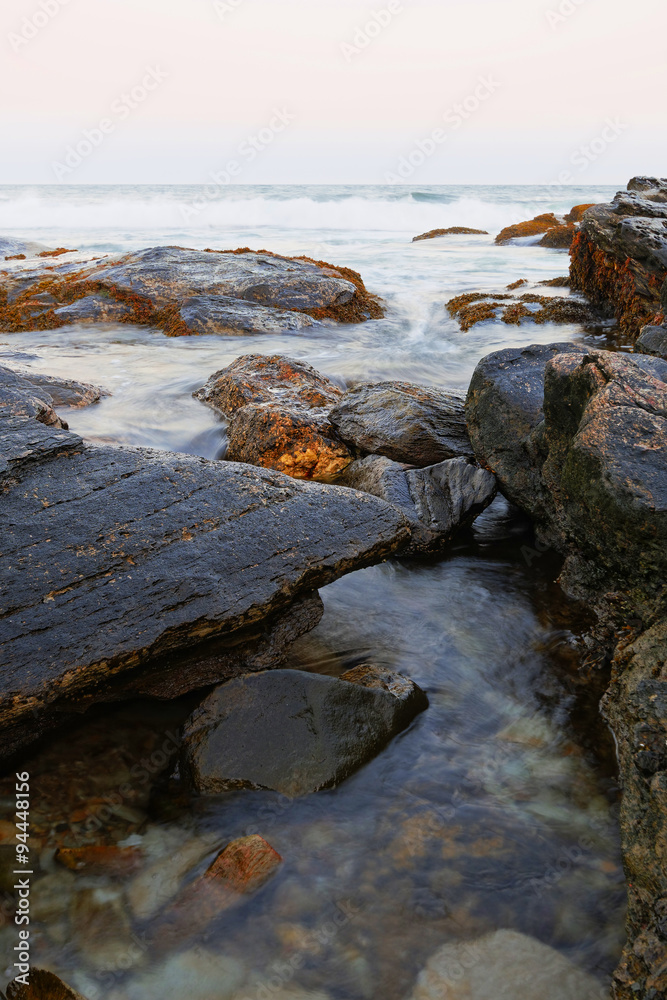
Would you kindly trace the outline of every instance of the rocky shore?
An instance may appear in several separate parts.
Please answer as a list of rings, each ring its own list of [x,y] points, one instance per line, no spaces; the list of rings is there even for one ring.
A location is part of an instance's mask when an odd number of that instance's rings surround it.
[[[611,205],[579,206],[563,221],[548,215],[499,235],[497,243],[540,234],[543,246],[572,246],[570,284],[583,298],[524,290],[521,278],[496,296],[473,292],[447,304],[464,331],[503,312],[505,323],[588,322],[613,315],[635,351],[617,352],[563,341],[495,352],[479,361],[466,396],[402,381],[339,383],[289,355],[244,355],[211,375],[193,394],[227,421],[227,452],[218,462],[148,449],[93,446],[69,430],[62,408],[95,406],[108,389],[0,367],[0,517],[3,527],[0,638],[5,668],[0,685],[0,754],[6,760],[91,706],[144,697],[168,701],[193,692],[193,706],[160,768],[200,797],[245,789],[272,790],[292,800],[339,785],[428,710],[428,699],[414,680],[368,661],[333,677],[290,668],[290,650],[322,616],[319,588],[363,566],[441,552],[501,494],[532,519],[540,551],[552,548],[562,557],[561,588],[596,614],[587,639],[589,659],[610,682],[601,706],[616,741],[622,786],[621,831],[628,896],[627,944],[613,983],[614,1000],[660,1000],[667,995],[667,362],[667,180],[635,178]],[[168,246],[95,261],[16,243],[4,246],[7,266],[0,274],[0,328],[8,332],[51,329],[75,321],[140,323],[175,335],[296,332],[312,324],[360,322],[380,316],[382,307],[355,272],[320,262],[251,251],[192,251]],[[179,855],[143,867],[132,842],[99,850],[61,845],[55,858],[62,868],[94,877],[109,864],[134,877],[126,900],[137,922],[151,920],[151,948],[168,955],[173,941],[190,942],[214,918],[270,882],[285,860],[262,836],[254,834],[224,842],[205,836]],[[509,963],[522,969],[507,976],[526,998],[597,999],[599,984],[556,951],[523,934],[500,930],[435,952],[414,984],[412,999],[487,996]],[[126,903],[101,904],[93,882],[76,918],[83,929],[93,919],[130,940]],[[10,982],[7,1000],[82,997],[50,972],[35,970],[31,991]],[[159,989],[153,972],[142,972],[138,988]],[[159,865],[164,899],[150,893]],[[438,229],[417,239],[451,235]],[[112,960],[101,948],[99,969]]]

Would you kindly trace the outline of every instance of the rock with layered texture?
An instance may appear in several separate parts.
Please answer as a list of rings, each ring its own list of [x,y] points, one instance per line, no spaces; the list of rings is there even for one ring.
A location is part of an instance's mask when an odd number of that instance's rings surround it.
[[[413,242],[428,240],[450,235],[489,235],[488,232],[472,228],[459,226],[454,227],[435,229],[420,235],[413,238]]]
[[[610,204],[594,206],[586,212],[572,247],[571,275],[573,286],[582,291],[597,308],[617,319],[624,333],[635,340],[644,326],[656,322],[656,316],[664,316],[665,303],[661,301],[661,289],[667,277],[667,179],[636,178],[629,182],[627,192],[619,192]]]
[[[265,251],[199,251],[176,247],[154,247],[128,254],[91,258],[81,254],[64,264],[47,264],[35,258],[11,265],[0,276],[0,330],[11,332],[54,328],[73,322],[125,322],[160,327],[167,335],[266,333],[305,329],[318,319],[339,322],[359,322],[384,315],[379,300],[367,291],[359,274],[349,269],[306,258],[287,258]]]
[[[141,449],[113,449],[85,445],[77,435],[39,422],[26,412],[27,391],[17,402],[10,390],[0,390],[0,519],[3,525],[0,632],[4,669],[0,685],[1,751],[6,753],[35,737],[70,707],[122,697],[141,681],[154,684],[159,694],[161,676],[177,675],[182,690],[192,669],[193,688],[201,682],[200,664],[206,664],[205,683],[224,676],[250,634],[255,641],[315,589],[353,569],[382,560],[409,541],[409,527],[401,512],[380,500],[335,487],[312,486],[266,470]]]
[[[494,499],[496,492],[496,481],[492,474],[462,458],[449,460],[426,468],[417,469],[394,462],[384,457],[372,455],[352,463],[338,480],[338,484],[373,494],[401,508],[412,524],[412,540],[402,554],[407,555],[438,550],[448,542],[457,531],[470,524]]]
[[[410,383],[398,382],[362,383],[347,391],[330,412],[330,420],[341,439],[365,452],[390,458],[394,461],[420,466],[432,465],[450,458],[473,455],[467,432],[463,398],[454,393]]]
[[[426,696],[411,680],[376,666],[365,665],[337,678],[294,670],[279,670],[242,677],[216,689],[184,724],[182,766],[195,789],[209,795],[234,787],[274,789],[292,798],[337,784],[374,756],[427,705]]]
[[[32,396],[37,397],[43,401],[46,406],[61,407],[82,408],[97,402],[104,396],[110,395],[106,390],[89,384],[63,378],[36,373],[26,370],[16,370],[1,366],[0,371],[0,390],[10,389],[20,392],[27,392]]]
[[[656,358],[586,350],[568,344],[499,352],[482,360],[473,376],[466,406],[471,437],[478,459],[496,473],[501,491],[535,519],[541,534],[567,556],[563,580],[573,592],[590,593],[639,587],[645,594],[658,592],[667,573],[667,363]]]
[[[647,326],[642,329],[640,335],[635,344],[635,351],[646,354],[655,356],[667,360],[667,325],[662,325],[658,326]]]
[[[239,358],[226,368],[212,375],[195,396],[229,418],[227,459],[282,471],[294,478],[309,478],[327,481],[339,475],[352,460],[352,454],[329,421],[329,410],[342,396],[342,389],[304,362],[284,356],[247,355]]]

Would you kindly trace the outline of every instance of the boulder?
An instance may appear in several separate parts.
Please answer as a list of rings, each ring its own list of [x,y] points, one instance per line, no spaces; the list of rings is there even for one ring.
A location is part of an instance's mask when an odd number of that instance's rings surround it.
[[[617,748],[622,788],[620,823],[625,870],[628,886],[627,944],[614,978],[614,1000],[653,1000],[667,995],[667,861],[663,847],[667,841],[667,618],[663,618],[637,639],[620,643],[612,663],[611,684],[602,704],[603,712],[613,731]]]
[[[76,435],[34,419],[30,394],[0,388],[0,512],[4,543],[0,574],[0,635],[4,668],[0,682],[1,752],[8,753],[76,706],[123,697],[143,682],[169,698],[175,693],[168,679],[176,677],[176,690],[213,683],[242,665],[244,644],[250,642],[253,657],[261,654],[262,636],[266,631],[287,641],[280,622],[317,588],[347,572],[386,558],[409,541],[409,528],[402,512],[376,498],[336,487],[308,485],[267,470],[148,450],[88,446]]]
[[[567,557],[562,582],[572,593],[588,595],[635,588],[648,600],[659,595],[667,574],[667,362],[643,355],[624,355],[560,345],[499,352],[482,360],[473,376],[466,406],[471,438],[478,460],[496,473],[501,492],[535,518],[540,534]]]
[[[31,396],[39,398],[47,406],[58,407],[82,408],[97,402],[103,397],[111,394],[107,391],[96,386],[67,379],[20,370],[15,370],[0,365],[0,392],[6,389],[21,392],[28,392]]]
[[[565,222],[570,223],[580,223],[586,211],[590,208],[596,207],[594,202],[578,205],[573,207],[564,217]]]
[[[641,353],[658,357],[667,360],[667,325],[659,326],[647,326],[643,328],[635,344],[635,351]]]
[[[441,549],[457,531],[470,524],[494,499],[496,492],[495,477],[488,471],[470,463],[464,458],[452,459],[426,468],[416,469],[394,462],[384,457],[372,455],[352,463],[338,480],[338,484],[373,494],[399,507],[404,511],[412,526],[411,542],[401,555],[411,555]]]
[[[606,993],[602,983],[576,966],[556,950],[531,937],[509,930],[500,930],[474,941],[447,943],[433,955],[419,977],[409,1000],[502,1000],[593,1000],[602,1000]]]
[[[472,451],[466,428],[464,401],[459,395],[434,388],[399,382],[362,383],[349,390],[337,403],[329,414],[330,421],[343,441],[365,452],[385,456],[395,461],[420,466],[432,465],[453,457],[471,456]]]
[[[351,452],[338,436],[328,417],[329,409],[343,396],[340,388],[305,362],[283,356],[246,355],[237,359],[225,369],[217,372],[193,395],[229,418],[227,459],[277,470],[296,478],[328,481],[339,475],[352,460]]]
[[[585,214],[572,246],[571,275],[573,287],[582,291],[593,304],[607,315],[617,318],[622,331],[635,340],[644,326],[656,322],[656,315],[665,315],[660,296],[661,288],[667,277],[667,179],[639,178],[629,182],[627,192],[619,192],[611,203],[593,206]]]
[[[544,247],[556,249],[569,249],[576,234],[577,230],[573,223],[566,226],[557,226],[548,230],[540,240],[538,245]]]
[[[547,232],[552,229],[563,225],[553,213],[545,213],[536,217],[531,220],[509,226],[503,229],[495,238],[495,243],[502,245],[511,243],[513,239],[530,237],[534,237]]]
[[[6,991],[7,1000],[86,1000],[83,996],[60,980],[56,975],[51,972],[32,967],[29,977],[29,985],[27,986],[15,980],[8,984]]]
[[[488,235],[489,232],[467,227],[455,226],[455,227],[435,229],[413,238],[413,242],[432,239],[450,235]]]
[[[256,252],[245,248],[235,251],[193,250],[177,247],[154,247],[120,256],[105,255],[86,260],[82,255],[65,264],[48,264],[36,257],[0,275],[0,330],[11,332],[38,329],[51,329],[73,322],[125,322],[155,326],[172,336],[218,333],[224,335],[305,329],[317,320],[351,323],[383,316],[379,300],[367,291],[358,272],[307,258],[287,258],[265,251]]]
[[[294,670],[278,670],[241,677],[215,689],[184,725],[182,767],[194,788],[203,794],[214,794],[230,788],[272,789],[291,797],[307,794],[339,783],[375,755],[427,705],[426,696],[412,681],[383,669],[367,665],[336,678]]]

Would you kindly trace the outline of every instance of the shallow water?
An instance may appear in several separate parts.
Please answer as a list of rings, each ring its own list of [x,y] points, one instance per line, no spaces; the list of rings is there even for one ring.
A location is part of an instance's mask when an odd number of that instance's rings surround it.
[[[242,792],[191,801],[170,774],[171,762],[145,770],[139,763],[161,747],[190,709],[191,698],[168,706],[140,704],[97,713],[20,763],[33,774],[34,835],[43,840],[40,881],[35,881],[34,963],[55,970],[91,1000],[159,1000],[281,996],[403,1000],[427,958],[445,942],[472,939],[497,928],[514,928],[550,944],[606,984],[621,952],[625,898],[618,839],[613,749],[596,711],[597,688],[584,685],[577,671],[585,654],[579,637],[587,621],[554,584],[559,564],[551,554],[537,556],[527,527],[499,500],[442,559],[393,562],[350,575],[322,591],[326,612],[318,628],[298,643],[289,665],[336,674],[366,659],[412,676],[428,693],[431,706],[375,760],[337,788],[292,802],[272,793]],[[150,330],[113,326],[0,336],[0,361],[98,383],[114,393],[95,407],[66,413],[72,429],[93,440],[148,445],[218,458],[224,448],[224,423],[190,394],[213,372],[244,352],[288,353],[341,380],[399,378],[464,390],[479,357],[500,347],[583,337],[578,328],[486,323],[463,335],[443,305],[465,289],[500,289],[520,277],[536,281],[567,273],[567,254],[529,246],[495,247],[490,236],[411,244],[411,236],[434,226],[461,224],[493,229],[536,213],[610,196],[608,191],[551,192],[513,188],[475,194],[429,189],[410,201],[341,192],[257,192],[208,207],[219,220],[180,230],[171,217],[173,191],[65,191],[58,195],[26,189],[0,204],[0,224],[38,204],[45,228],[8,231],[53,245],[118,249],[161,243],[222,247],[243,245],[311,256],[354,267],[387,303],[387,317],[367,324],[272,337],[170,339]],[[225,843],[250,831],[262,834],[285,859],[278,873],[263,889],[197,933],[183,927],[177,944],[161,942],[157,919],[180,882],[164,887],[176,870],[185,883],[201,872]],[[94,833],[98,841],[137,844],[155,878],[137,872],[120,878],[71,874],[53,861],[53,847],[75,841],[77,832],[128,779],[134,790]],[[3,956],[11,954],[15,927],[0,929]],[[283,211],[296,220],[296,230],[275,223]],[[366,225],[350,229],[354,209]],[[253,221],[243,228],[243,208]]]

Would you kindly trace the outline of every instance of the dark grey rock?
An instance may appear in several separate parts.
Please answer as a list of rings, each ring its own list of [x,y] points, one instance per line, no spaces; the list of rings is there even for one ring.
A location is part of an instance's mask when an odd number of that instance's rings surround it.
[[[103,296],[88,295],[73,302],[55,309],[53,313],[65,323],[90,322],[116,322],[124,320],[133,315],[133,309],[125,303]]]
[[[180,316],[192,333],[201,335],[208,334],[238,335],[251,334],[281,333],[287,331],[299,331],[313,326],[314,322],[307,314],[263,306],[259,304],[230,296],[214,295],[197,295],[187,299],[180,305]]]
[[[647,326],[643,328],[640,335],[635,344],[635,351],[665,359],[667,359],[667,326],[662,325],[660,326]]]
[[[328,307],[349,302],[356,293],[355,285],[346,280],[330,276],[314,264],[266,254],[201,251],[172,247],[155,247],[133,253],[117,263],[95,269],[90,276],[104,285],[142,296],[158,306],[197,295],[214,295],[231,296],[267,306],[299,310]]]
[[[1,753],[40,733],[41,720],[93,700],[113,700],[125,681],[133,682],[138,671],[180,670],[184,682],[190,665],[217,656],[227,655],[253,629],[288,610],[292,602],[349,571],[382,560],[409,541],[409,527],[401,512],[376,498],[333,487],[299,483],[280,474],[241,465],[137,449],[116,449],[87,446],[75,435],[40,423],[30,416],[31,396],[0,388],[0,520],[3,526],[3,556],[0,566],[0,637],[4,668],[0,682]]]
[[[368,456],[349,465],[337,483],[375,495],[401,508],[412,524],[412,540],[402,554],[407,555],[438,550],[450,540],[456,531],[470,524],[494,499],[496,492],[496,481],[492,474],[462,458],[449,460],[423,469],[415,469],[379,456]]]
[[[310,793],[339,783],[375,755],[427,705],[426,696],[412,681],[368,664],[338,678],[292,670],[277,670],[241,677],[217,688],[184,725],[182,767],[196,790],[210,795],[234,787],[273,789],[291,797]]]
[[[81,408],[97,402],[104,396],[110,395],[107,391],[96,386],[67,379],[21,370],[15,370],[0,366],[0,389],[11,389],[20,391],[28,391],[31,395],[36,396],[52,407],[63,406],[74,408]]]
[[[406,382],[385,382],[376,384],[364,383],[349,390],[331,412],[330,420],[343,440],[365,452],[388,457],[395,461],[420,466],[432,465],[449,458],[472,455],[472,448],[467,434],[463,399],[455,394]]]

